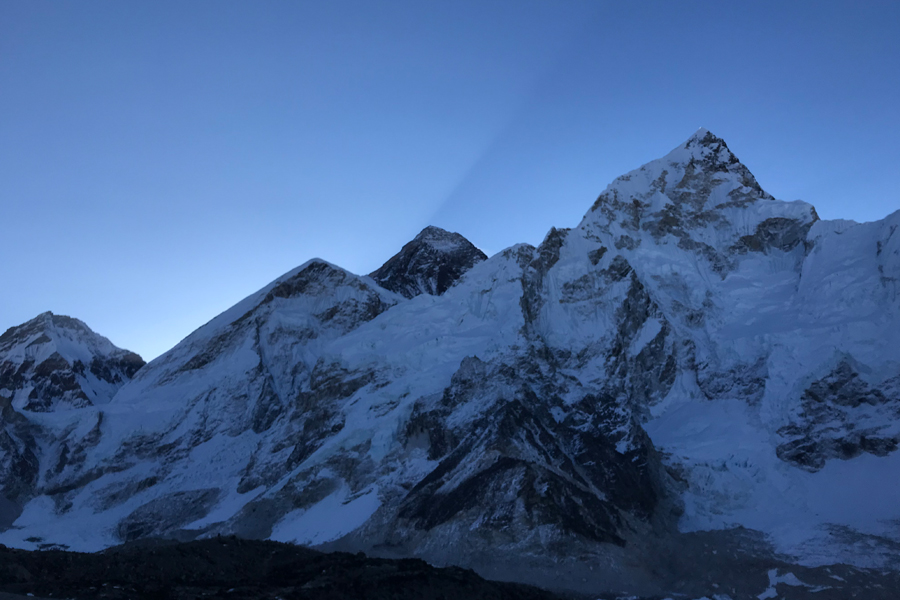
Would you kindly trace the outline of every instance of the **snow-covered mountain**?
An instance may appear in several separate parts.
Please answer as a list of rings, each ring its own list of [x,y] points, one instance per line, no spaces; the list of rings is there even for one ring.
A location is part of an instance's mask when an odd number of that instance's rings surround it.
[[[14,405],[14,417],[41,426],[47,441],[32,448],[39,475],[22,513],[0,539],[13,546],[52,542],[87,551],[148,535],[192,537],[229,533],[473,566],[485,574],[571,588],[658,593],[686,579],[673,565],[717,540],[721,549],[744,539],[801,565],[849,564],[897,569],[900,513],[900,419],[900,211],[874,223],[820,221],[810,204],[772,199],[720,139],[702,129],[671,153],[613,181],[574,229],[551,229],[541,246],[517,245],[487,259],[462,237],[429,227],[370,277],[357,276],[319,259],[310,261],[229,309],[141,370],[108,403],[39,414]]]
[[[45,433],[29,414],[84,408],[108,403],[115,394],[145,363],[138,355],[118,348],[105,338],[95,333],[79,320],[46,312],[20,326],[10,328],[0,336],[0,528],[8,527],[12,519],[18,515],[20,502],[31,497],[41,471],[40,448]],[[59,431],[49,434],[55,438]]]
[[[32,412],[47,412],[62,408],[78,408],[108,403],[118,390],[145,364],[137,354],[116,347],[107,339],[93,332],[80,320],[46,312],[22,325],[8,329],[0,338],[0,396],[10,401],[14,409]]]

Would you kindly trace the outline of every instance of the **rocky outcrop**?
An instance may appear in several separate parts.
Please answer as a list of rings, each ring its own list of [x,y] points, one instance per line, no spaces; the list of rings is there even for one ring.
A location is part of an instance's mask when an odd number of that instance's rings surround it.
[[[677,501],[668,496],[669,487],[654,447],[632,417],[618,406],[615,397],[586,395],[576,404],[566,405],[559,400],[564,391],[554,377],[542,377],[542,370],[550,366],[543,358],[531,353],[513,364],[485,365],[475,357],[465,359],[438,401],[431,409],[418,402],[407,426],[407,443],[424,443],[437,467],[413,487],[401,503],[398,520],[419,530],[431,531],[449,523],[479,530],[518,532],[514,536],[545,527],[559,536],[583,537],[597,542],[621,545],[637,531],[652,527],[678,511]],[[488,406],[469,419],[459,416],[476,404],[483,407],[489,398]],[[408,528],[395,528],[397,534]],[[391,541],[398,544],[398,534]]]
[[[36,439],[40,434],[39,428],[32,424],[12,407],[8,399],[0,398],[0,532],[9,527],[21,513],[21,506],[30,496],[36,486],[40,472],[39,447]]]
[[[851,459],[863,453],[885,456],[897,450],[900,439],[900,375],[874,386],[862,378],[852,359],[846,358],[839,362],[831,372],[810,384],[801,397],[800,409],[795,421],[777,432],[788,440],[777,447],[778,457],[811,471],[820,470],[829,459]]]
[[[486,255],[458,233],[452,233],[433,226],[429,226],[424,229],[398,253],[369,275],[380,285],[407,298],[411,298],[420,294],[440,295],[453,285],[470,269],[476,264],[486,259]]]

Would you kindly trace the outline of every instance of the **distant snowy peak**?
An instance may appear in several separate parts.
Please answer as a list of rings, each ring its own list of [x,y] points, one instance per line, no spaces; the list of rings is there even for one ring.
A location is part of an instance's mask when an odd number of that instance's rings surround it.
[[[726,142],[705,128],[700,128],[683,145],[669,153],[665,158],[676,161],[680,155],[688,157],[687,163],[692,158],[696,161],[705,161],[710,164],[718,166],[718,170],[725,171],[728,167],[740,164],[740,162],[727,146]]]
[[[668,154],[614,180],[599,197],[581,224],[581,228],[626,254],[657,253],[663,245],[670,260],[682,255],[686,266],[706,265],[720,278],[733,271],[746,255],[790,252],[799,247],[801,252],[810,228],[818,219],[815,209],[804,201],[780,202],[763,190],[747,167],[740,162],[723,141],[704,128]]]
[[[58,407],[73,408],[105,403],[146,363],[137,354],[117,347],[104,337],[97,334],[81,321],[70,317],[45,312],[24,324],[8,329],[0,338],[0,395],[16,409],[37,412],[48,412]]]
[[[397,254],[370,275],[382,287],[410,298],[423,294],[440,295],[455,284],[464,274],[476,264],[486,259],[486,255],[460,234],[448,232],[438,227],[428,226],[423,230]]]

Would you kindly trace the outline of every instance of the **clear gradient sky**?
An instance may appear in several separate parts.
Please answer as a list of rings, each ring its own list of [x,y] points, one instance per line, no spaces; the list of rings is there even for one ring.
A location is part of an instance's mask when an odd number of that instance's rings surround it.
[[[539,243],[550,226],[574,226],[611,179],[669,151],[702,126],[723,138],[769,192],[784,200],[803,199],[815,205],[821,217],[876,220],[900,207],[897,183],[900,161],[900,2],[648,2],[552,0],[468,1],[113,1],[1,0],[0,5],[0,273],[0,332],[47,310],[79,318],[117,344],[153,358],[227,307],[309,258],[321,257],[359,274],[374,270],[428,223],[459,232],[490,254],[517,242]]]

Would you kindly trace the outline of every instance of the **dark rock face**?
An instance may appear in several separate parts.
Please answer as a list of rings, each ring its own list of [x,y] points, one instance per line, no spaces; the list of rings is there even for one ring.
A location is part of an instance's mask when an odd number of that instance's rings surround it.
[[[17,500],[26,498],[37,482],[39,471],[38,447],[34,437],[39,433],[37,428],[29,423],[21,414],[14,410],[7,399],[0,397],[0,531],[9,526],[18,515]]]
[[[411,489],[400,506],[397,531],[434,531],[449,522],[458,527],[460,522],[484,532],[506,532],[510,539],[541,529],[577,539],[623,546],[646,530],[672,531],[682,506],[672,493],[675,486],[640,423],[648,406],[665,396],[673,382],[678,365],[671,329],[626,260],[621,257],[562,287],[560,305],[616,300],[615,319],[620,327],[603,343],[576,351],[548,345],[541,335],[547,326],[542,311],[550,270],[556,265],[568,231],[553,229],[539,248],[522,245],[509,254],[522,269],[520,307],[525,322],[521,334],[527,342],[514,357],[486,362],[472,356],[465,358],[437,404],[426,399],[416,404],[405,431],[406,445],[427,448],[428,458],[439,465]],[[605,383],[599,391],[585,391],[563,374],[583,367],[588,361],[604,365]],[[639,349],[634,346],[642,329],[656,326],[659,330]],[[471,413],[473,406],[481,407],[472,419],[458,416]],[[402,534],[396,533],[390,543],[403,544]]]
[[[815,220],[805,223],[794,220],[780,217],[768,218],[759,224],[754,234],[741,237],[734,249],[739,252],[759,252],[768,253],[775,249],[787,252],[792,250],[806,240],[808,232]]]
[[[430,225],[422,231],[397,254],[370,275],[380,286],[409,298],[422,294],[441,295],[458,281],[462,275],[476,264],[486,259],[486,255],[458,233],[452,233]]]
[[[802,411],[795,422],[781,429],[778,433],[788,440],[777,447],[777,454],[781,459],[810,471],[817,471],[823,467],[829,458],[850,459],[863,453],[884,456],[896,450],[900,441],[900,433],[893,425],[900,417],[900,376],[884,382],[877,388],[863,380],[852,360],[846,359],[838,364],[831,373],[811,384],[801,398]]]
[[[442,427],[450,407],[417,414],[409,424],[410,440],[423,433],[439,466],[415,486],[405,498],[399,516],[420,530],[430,530],[453,519],[471,520],[483,529],[498,531],[532,530],[548,524],[558,531],[594,541],[625,545],[625,536],[632,535],[632,521],[652,522],[665,495],[657,454],[641,429],[617,411],[612,398],[587,397],[564,412],[558,405],[554,411],[527,386],[506,397],[497,397],[492,410],[464,429]],[[458,377],[445,392],[443,404],[467,403],[492,390],[483,385],[469,386]],[[509,383],[515,371],[507,366],[489,374],[493,380]],[[628,435],[634,439],[630,449],[620,453],[616,444]]]
[[[753,175],[730,150],[724,140],[707,131],[701,138],[694,137],[687,142],[685,148],[689,149],[693,146],[700,146],[709,150],[702,159],[690,162],[683,179],[677,186],[679,196],[698,204],[703,195],[699,197],[692,191],[696,189],[709,190],[715,186],[715,174],[721,172],[736,173],[741,179],[744,189],[732,194],[732,201],[737,203],[746,202],[752,202],[758,199],[774,199],[771,195],[767,194],[760,186]]]

